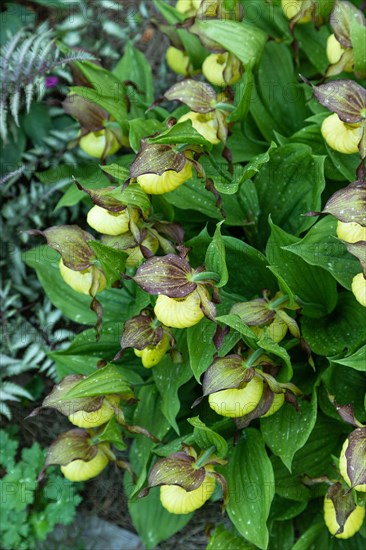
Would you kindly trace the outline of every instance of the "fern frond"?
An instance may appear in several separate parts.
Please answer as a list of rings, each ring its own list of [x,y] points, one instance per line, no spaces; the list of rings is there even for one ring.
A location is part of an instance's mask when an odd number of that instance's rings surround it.
[[[15,122],[19,127],[19,112],[24,104],[29,113],[29,111],[37,87],[39,100],[42,96],[44,89],[42,85],[45,75],[59,66],[77,61],[92,60],[96,58],[85,51],[75,51],[62,54],[55,41],[51,30],[46,30],[43,24],[36,32],[32,33],[23,28],[15,35],[1,48],[0,59],[0,67],[2,74],[0,101],[0,135],[5,143],[8,134],[7,121],[8,113],[10,112]]]

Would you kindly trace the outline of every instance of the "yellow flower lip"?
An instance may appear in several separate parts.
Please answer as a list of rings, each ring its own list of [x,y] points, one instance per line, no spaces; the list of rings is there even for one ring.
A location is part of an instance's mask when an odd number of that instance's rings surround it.
[[[130,215],[127,208],[122,211],[117,213],[111,212],[95,204],[89,211],[87,215],[87,221],[88,225],[100,233],[113,236],[123,234],[129,230]]]
[[[338,238],[346,242],[350,243],[354,243],[360,241],[366,241],[366,228],[355,222],[344,222],[338,221],[337,228],[337,234]]]
[[[177,48],[169,46],[166,52],[166,61],[169,67],[177,74],[185,76],[189,76],[193,72],[193,68],[188,53],[184,52]]]
[[[232,85],[240,79],[240,73],[239,66],[232,66],[232,73],[231,77],[229,81],[225,81],[224,74],[230,60],[230,56],[228,52],[218,54],[212,54],[207,57],[204,61],[202,66],[202,70],[203,74],[209,82],[215,85],[220,86]]]
[[[324,120],[321,127],[321,132],[325,140],[332,149],[345,154],[350,154],[357,153],[359,144],[362,137],[362,129],[360,124],[350,125],[341,121],[337,114],[333,113]]]
[[[206,475],[202,483],[198,488],[191,491],[187,491],[180,486],[172,485],[164,485],[160,487],[160,500],[163,507],[171,513],[176,514],[188,514],[203,506],[207,500],[211,497],[215,489],[215,479],[213,475],[206,471]]]
[[[60,273],[64,281],[75,291],[82,294],[89,295],[89,292],[92,286],[92,276],[91,267],[83,271],[76,271],[69,268],[64,264],[61,257],[59,264]],[[98,270],[97,275],[99,279],[99,287],[98,292],[100,292],[106,288],[107,282],[105,277],[102,271]]]
[[[351,288],[354,295],[357,301],[364,307],[366,307],[366,280],[362,272],[361,272],[354,277],[352,281]]]
[[[98,448],[96,456],[89,461],[75,460],[71,462],[65,466],[61,466],[61,472],[63,473],[64,477],[71,481],[76,482],[86,481],[95,477],[100,474],[103,469],[107,466],[109,460],[102,450]]]
[[[347,539],[353,536],[361,528],[365,515],[365,507],[358,505],[348,517],[344,525],[343,532],[338,534],[336,534],[340,527],[337,521],[336,512],[332,499],[326,496],[324,500],[324,521],[330,533],[339,539]]]
[[[114,410],[113,406],[119,406],[120,398],[112,396],[107,397],[109,398],[105,398],[102,405],[98,410],[89,412],[81,410],[74,413],[68,416],[69,421],[75,425],[81,428],[89,428],[101,426],[110,420],[114,414]]]
[[[80,138],[79,143],[80,148],[86,153],[90,156],[96,158],[102,158],[103,154],[105,156],[111,155],[118,151],[121,146],[117,139],[113,133],[106,129],[101,130],[96,132],[90,132],[84,136]],[[109,144],[106,149],[107,141],[107,133],[108,131]]]
[[[255,375],[243,388],[232,388],[220,391],[210,394],[208,399],[210,407],[218,414],[225,417],[238,418],[246,415],[253,411],[258,405],[261,399],[263,392],[263,382],[261,378]]]
[[[340,473],[343,478],[349,487],[351,487],[357,491],[362,492],[366,492],[366,483],[360,484],[353,487],[350,479],[348,473],[348,467],[346,453],[348,447],[350,442],[348,436],[343,444],[339,460],[339,467]]]
[[[191,111],[179,118],[178,122],[183,122],[187,120],[191,120],[193,128],[198,132],[208,141],[213,144],[217,144],[221,142],[217,134],[219,128],[218,126],[218,122],[214,113],[211,112],[207,113],[199,113]]]
[[[169,348],[170,342],[169,337],[165,332],[163,337],[159,343],[155,346],[149,346],[142,350],[138,350],[134,349],[135,355],[141,358],[142,363],[145,368],[150,368],[159,363],[164,356],[166,352]]]
[[[298,16],[298,15],[303,8],[304,0],[281,0],[281,5],[284,13],[287,18],[291,20]],[[302,24],[312,21],[311,8],[305,12],[304,16],[297,21],[297,23]]]
[[[192,164],[187,160],[183,168],[179,173],[173,170],[168,170],[161,175],[153,174],[144,174],[137,177],[137,181],[145,192],[148,194],[161,194],[170,192],[177,188],[192,177]]]
[[[159,295],[154,310],[155,315],[159,321],[167,327],[182,328],[188,328],[198,323],[204,316],[200,306],[201,302],[201,299],[197,290],[195,290],[183,298],[171,298],[164,295]]]
[[[285,396],[283,392],[279,394],[274,394],[273,402],[272,403],[268,411],[263,415],[262,414],[262,418],[268,417],[276,413],[283,405],[285,400]]]

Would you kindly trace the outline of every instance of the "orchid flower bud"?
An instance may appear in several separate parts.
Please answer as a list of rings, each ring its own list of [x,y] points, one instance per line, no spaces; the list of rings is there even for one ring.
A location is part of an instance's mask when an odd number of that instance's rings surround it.
[[[350,52],[353,51],[349,48],[344,48],[340,42],[336,38],[335,34],[331,34],[327,40],[326,53],[330,64],[335,64],[339,62],[342,56],[346,51]],[[343,71],[348,72],[353,72],[354,61],[353,54],[349,54],[351,55],[351,60],[343,67]]]
[[[85,461],[80,459],[74,460],[68,464],[60,467],[61,471],[65,478],[74,482],[82,482],[93,478],[99,475],[108,464],[109,460],[103,450],[105,443],[98,446],[97,453],[95,457],[88,461]],[[107,445],[108,449],[109,445]]]
[[[59,264],[60,273],[65,283],[69,285],[72,289],[79,293],[89,295],[90,290],[93,284],[93,278],[92,269],[94,269],[94,277],[97,276],[99,284],[98,293],[103,291],[106,288],[107,284],[106,278],[103,272],[99,269],[95,267],[90,267],[84,270],[80,271],[69,269],[71,268],[66,267],[61,257]]]
[[[337,228],[337,234],[338,238],[349,243],[354,243],[360,241],[366,241],[366,227],[363,226],[355,222],[347,222],[349,223],[338,221]]]
[[[166,52],[166,61],[168,65],[176,74],[180,75],[187,76],[191,75],[194,71],[190,58],[187,52],[185,52],[175,47],[169,46]]]
[[[137,181],[145,192],[149,194],[161,194],[170,192],[177,188],[192,177],[192,164],[187,160],[182,170],[178,172],[173,170],[166,170],[162,175],[154,174],[145,174],[138,176]]]
[[[181,328],[185,328],[190,327],[196,324],[203,318],[204,314],[201,308],[201,299],[199,294],[196,290],[182,298],[173,298],[163,295],[159,295],[155,305],[154,312],[159,321],[168,327]]]
[[[366,280],[362,272],[361,272],[354,277],[352,281],[352,286],[351,284],[352,291],[357,301],[364,307],[366,307]]]
[[[145,368],[150,368],[159,363],[169,348],[170,344],[170,340],[168,334],[164,333],[163,337],[157,345],[153,346],[154,345],[148,346],[142,350],[134,349],[135,355],[141,358],[142,363]]]
[[[324,120],[321,127],[322,136],[331,148],[341,153],[348,154],[357,153],[362,136],[362,128],[359,123],[351,124],[347,124],[340,119],[336,113],[333,113]]]

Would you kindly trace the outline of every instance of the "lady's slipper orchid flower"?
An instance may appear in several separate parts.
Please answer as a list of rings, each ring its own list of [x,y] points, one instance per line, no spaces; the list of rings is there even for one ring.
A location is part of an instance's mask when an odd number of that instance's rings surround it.
[[[181,50],[171,45],[167,50],[166,55],[166,61],[168,65],[175,73],[179,75],[188,76],[194,73],[194,69],[192,64],[188,53]]]
[[[333,113],[324,120],[321,127],[321,132],[325,140],[331,148],[341,153],[348,154],[357,153],[362,136],[363,131],[361,125],[358,123],[352,124],[348,124],[342,121],[336,113]]]
[[[218,136],[219,124],[214,112],[204,113],[200,113],[191,111],[179,118],[178,122],[183,122],[187,120],[191,120],[193,128],[198,132],[208,141],[213,144],[217,144],[221,142]]]
[[[192,177],[192,164],[187,160],[184,165],[183,169],[178,172],[173,170],[166,170],[162,175],[154,174],[145,174],[138,176],[137,181],[145,192],[149,194],[161,194],[170,192],[177,188]]]
[[[79,293],[89,295],[94,283],[94,278],[97,277],[99,285],[97,292],[102,292],[106,288],[107,284],[106,278],[103,271],[93,266],[81,271],[71,269],[66,266],[61,257],[59,264],[60,273],[64,281],[74,290]]]
[[[79,143],[80,148],[88,155],[95,158],[103,158],[114,154],[121,148],[121,144],[114,133],[110,129],[106,128],[95,132],[91,132],[80,138]]]
[[[357,301],[364,307],[366,307],[366,280],[362,272],[358,274],[353,278],[351,288],[354,295]]]
[[[340,42],[336,38],[335,34],[332,34],[328,37],[327,42],[326,51],[328,59],[330,64],[333,65],[337,64],[341,59],[343,55],[347,52],[350,57],[350,59],[343,68],[343,71],[348,72],[352,72],[354,65],[354,59],[352,49],[348,48],[344,48]]]
[[[346,482],[348,486],[360,492],[366,492],[366,427],[360,427],[351,432],[345,441],[342,448],[339,461],[339,467],[341,475]]]
[[[283,405],[285,401],[285,394],[283,393],[277,393],[275,394],[274,394],[272,403],[270,407],[267,412],[261,415],[262,418],[268,417],[276,413]]]
[[[337,228],[337,234],[338,238],[346,242],[350,243],[354,243],[360,241],[366,241],[366,228],[359,224],[355,222],[350,222],[346,223],[344,222],[338,221]]]
[[[204,314],[201,308],[201,298],[198,292],[195,289],[193,292],[182,298],[172,298],[163,295],[159,295],[155,305],[154,312],[157,318],[166,326],[176,328],[188,328],[198,323],[204,316]]]
[[[165,458],[159,459],[152,468],[148,480],[149,488],[142,493],[147,493],[151,487],[160,486],[160,499],[162,504],[170,513],[179,514],[188,514],[203,506],[212,495],[215,489],[216,480],[218,480],[223,489],[224,501],[227,499],[226,482],[222,475],[214,471],[214,464],[225,464],[225,461],[213,455],[214,447],[202,451],[198,458],[194,448],[185,446],[183,451],[175,453]]]
[[[213,470],[213,467],[206,466],[206,471],[204,479],[202,483],[198,488],[191,491],[188,491],[181,487],[176,485],[163,485],[160,489],[160,500],[163,507],[171,513],[176,514],[188,514],[202,507],[211,497],[214,492],[216,484],[215,477],[209,472]]]
[[[112,212],[95,204],[89,211],[87,217],[87,224],[101,234],[116,236],[125,233],[129,230],[131,216],[135,222],[138,218],[138,212],[135,210],[127,208],[119,212]]]
[[[213,84],[219,86],[224,86],[231,85],[238,81],[241,77],[241,62],[233,55],[228,52],[223,53],[209,55],[203,62],[202,69],[203,74],[208,81]]]
[[[86,429],[100,426],[106,423],[114,416],[115,412],[115,407],[118,407],[120,402],[120,398],[115,396],[106,396],[103,400],[102,406],[96,410],[88,411],[80,410],[75,412],[68,416],[69,421],[73,424],[81,428],[86,428]]]
[[[255,375],[248,383],[243,384],[243,387],[239,388],[232,388],[212,393],[209,396],[209,406],[218,414],[222,416],[236,418],[244,416],[248,414],[256,408],[261,399],[263,391],[263,380]]]
[[[339,482],[333,485],[329,488],[324,500],[324,521],[330,533],[339,539],[348,539],[358,532],[362,526],[365,515],[365,507],[355,504],[353,494],[344,490]]]
[[[154,345],[150,345],[141,350],[135,349],[134,350],[135,355],[141,358],[142,363],[145,368],[150,368],[154,366],[159,363],[166,353],[170,346],[170,340],[168,335],[165,332],[162,338],[158,344]]]
[[[296,20],[296,23],[302,24],[310,22],[312,20],[312,16],[313,2],[310,0],[281,0],[282,9],[286,17],[291,20]]]
[[[74,482],[80,482],[89,480],[99,475],[108,464],[109,460],[105,453],[104,454],[102,444],[98,448],[96,456],[90,460],[86,461],[79,459],[74,460],[68,464],[61,467],[61,471],[65,478]]]

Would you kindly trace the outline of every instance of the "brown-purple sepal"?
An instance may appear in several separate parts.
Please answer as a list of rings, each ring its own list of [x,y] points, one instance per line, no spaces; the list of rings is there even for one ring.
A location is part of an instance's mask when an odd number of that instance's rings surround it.
[[[78,120],[82,128],[82,133],[95,132],[104,128],[105,124],[109,117],[109,114],[97,104],[90,101],[75,93],[70,93],[62,103],[65,112],[74,118]]]
[[[216,307],[214,303],[210,299],[208,293],[206,289],[202,284],[198,284],[197,287],[197,292],[199,293],[201,302],[200,303],[200,307],[205,316],[209,319],[213,321],[215,321],[216,313]]]
[[[73,429],[60,435],[49,448],[45,463],[45,468],[51,465],[66,465],[75,460],[91,461],[96,455],[98,450],[96,445],[90,445],[90,435],[86,430],[80,429]]]
[[[118,188],[114,186],[109,186],[104,188],[98,189],[89,189],[83,186],[76,180],[74,181],[78,188],[88,194],[92,200],[94,204],[95,204],[111,212],[115,212],[116,213],[125,210],[127,205],[117,198],[119,197],[114,193]]]
[[[270,310],[266,301],[262,298],[258,298],[247,302],[241,303],[237,303],[231,308],[230,313],[238,315],[245,324],[249,326],[262,326],[270,322],[274,318],[276,313],[274,310]]]
[[[207,113],[213,111],[217,96],[216,92],[212,86],[206,83],[197,81],[192,79],[187,79],[173,85],[166,91],[164,95],[167,100],[174,101],[179,101],[189,107],[192,111],[200,113]]]
[[[175,151],[173,147],[169,145],[159,144],[148,144],[146,140],[142,140],[139,152],[130,167],[130,177],[133,178],[146,174],[154,174],[161,175],[168,170],[172,170],[179,172],[183,169],[187,160],[183,153]]]
[[[165,458],[161,458],[156,462],[151,471],[148,478],[148,483],[149,487],[154,487],[164,485],[177,485],[183,488],[187,491],[191,491],[197,489],[202,483],[205,477],[206,472],[204,467],[199,468],[195,468],[195,459],[184,452],[177,452]]]
[[[331,485],[326,493],[326,497],[330,498],[334,506],[335,510],[337,524],[339,525],[339,528],[335,534],[336,535],[343,533],[346,522],[349,517],[354,511],[356,509],[356,505],[352,493],[342,487],[341,483],[336,483]]]
[[[160,257],[154,257],[149,259],[138,268],[134,280],[141,288],[150,294],[155,295],[161,294],[173,298],[182,298],[193,292],[197,286],[195,282],[189,281],[188,276],[191,274],[192,270],[186,259],[174,254],[170,254]]]
[[[354,414],[353,405],[351,404],[342,405],[338,404],[334,397],[335,396],[328,395],[329,399],[342,419],[343,420],[348,423],[355,427],[364,427],[357,419]]]
[[[347,249],[349,253],[356,257],[359,261],[361,265],[364,277],[366,278],[366,241],[357,241],[359,242],[351,243],[345,243]]]
[[[366,181],[356,181],[335,192],[326,203],[322,213],[327,214],[331,214],[344,223],[354,222],[366,227]]]
[[[319,86],[313,87],[313,93],[316,98],[324,107],[337,114],[340,119],[344,122],[350,124],[361,122],[366,116],[366,89],[352,80],[335,80]]]
[[[361,427],[356,429],[348,435],[348,445],[345,451],[345,456],[347,463],[347,472],[350,482],[350,487],[356,487],[360,485],[366,485],[366,427]]]
[[[40,235],[46,238],[48,246],[49,246],[60,254],[65,266],[75,271],[82,271],[92,266],[95,256],[93,251],[86,241],[94,240],[93,236],[76,225],[62,225],[58,226],[53,226],[43,231],[35,230],[30,230],[26,232],[31,235]]]
[[[125,324],[121,340],[121,349],[130,348],[134,348],[140,350],[142,350],[149,346],[156,346],[162,339],[164,332],[162,326],[156,327],[152,326],[152,319],[146,315],[138,315],[128,320]]]
[[[353,21],[357,21],[360,25],[365,26],[366,24],[365,18],[362,12],[350,2],[336,0],[335,4],[330,16],[330,23],[333,29],[335,35],[339,43],[345,48],[352,48],[351,33],[351,26]]]
[[[243,383],[249,382],[253,377],[255,373],[254,368],[245,368],[243,364],[243,360],[241,356],[234,354],[221,358],[217,358],[206,371],[203,380],[203,397],[224,389],[237,388]]]

